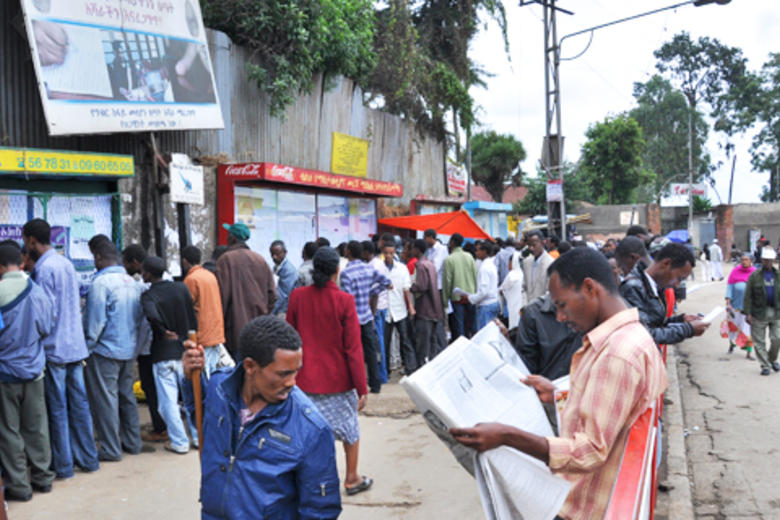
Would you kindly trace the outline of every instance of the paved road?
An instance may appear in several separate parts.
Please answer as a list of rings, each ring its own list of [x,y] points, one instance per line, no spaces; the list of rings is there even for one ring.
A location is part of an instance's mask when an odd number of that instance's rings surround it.
[[[683,342],[678,349],[679,369],[685,424],[688,434],[686,441],[688,465],[693,484],[692,491],[696,517],[703,520],[728,519],[780,519],[780,496],[777,479],[780,451],[780,373],[767,377],[759,376],[759,362],[745,359],[744,353],[737,351],[729,356],[727,339],[720,339],[717,322],[701,337]],[[726,286],[724,282],[706,284],[681,305],[681,311],[707,313],[714,305],[722,305]]]
[[[482,518],[482,512],[475,482],[456,462],[444,445],[429,431],[398,384],[384,386],[382,394],[370,397],[365,413],[361,415],[361,472],[375,479],[374,489],[352,497],[343,497],[344,512],[340,518],[345,520],[378,519]],[[119,463],[104,463],[98,472],[91,474],[78,473],[73,479],[55,482],[53,491],[46,495],[36,494],[31,503],[10,503],[9,518],[13,520],[55,520],[109,519],[124,520],[189,519],[199,518],[198,490],[199,470],[197,451],[183,456],[164,452],[160,444],[156,452],[127,457]],[[344,475],[342,446],[337,445],[340,476]],[[142,421],[148,421],[148,410],[142,406]]]

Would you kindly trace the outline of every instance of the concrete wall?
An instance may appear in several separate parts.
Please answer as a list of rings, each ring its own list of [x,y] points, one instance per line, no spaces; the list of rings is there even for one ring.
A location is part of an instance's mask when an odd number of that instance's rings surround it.
[[[753,204],[739,204],[733,205],[733,231],[734,241],[738,249],[743,250],[748,250],[748,243],[749,231],[752,229],[760,230],[763,235],[770,241],[770,244],[776,247],[780,238],[780,203],[757,203]]]
[[[631,215],[633,211],[633,224],[648,227],[648,207],[652,209],[653,205],[642,204],[632,205],[631,204],[594,206],[582,204],[574,207],[572,212],[578,214],[590,213],[592,223],[588,224],[582,223],[576,225],[578,232],[584,236],[593,235],[594,238],[602,239],[611,236],[623,236],[631,221]]]

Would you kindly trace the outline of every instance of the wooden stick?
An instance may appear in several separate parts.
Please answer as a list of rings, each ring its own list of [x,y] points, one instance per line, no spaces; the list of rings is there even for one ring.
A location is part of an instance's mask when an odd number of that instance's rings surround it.
[[[201,382],[201,369],[195,369],[192,374],[192,379],[195,410],[195,418],[198,435],[198,443],[199,457],[202,453],[203,439],[202,433],[203,413],[202,391]],[[193,330],[188,331],[189,340],[197,344],[197,333]]]

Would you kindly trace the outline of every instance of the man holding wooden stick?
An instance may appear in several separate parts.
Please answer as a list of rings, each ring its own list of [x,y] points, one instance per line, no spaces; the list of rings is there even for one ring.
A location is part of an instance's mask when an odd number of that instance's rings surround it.
[[[333,434],[315,406],[294,383],[302,365],[301,338],[289,324],[275,317],[261,316],[248,323],[239,336],[237,356],[241,362],[233,369],[217,369],[208,381],[202,379],[204,418],[201,442],[201,499],[203,519],[274,517],[304,519],[336,519],[341,511],[340,495]],[[204,366],[204,351],[201,345],[186,340],[182,361],[184,372],[189,379]],[[192,383],[188,380],[183,387],[184,394],[193,393]]]

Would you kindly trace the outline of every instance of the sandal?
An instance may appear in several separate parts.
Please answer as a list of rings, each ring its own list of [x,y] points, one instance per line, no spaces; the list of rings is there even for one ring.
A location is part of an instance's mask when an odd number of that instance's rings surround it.
[[[358,484],[353,486],[347,487],[345,484],[346,494],[351,496],[370,489],[374,482],[371,478],[363,476],[362,481]]]

